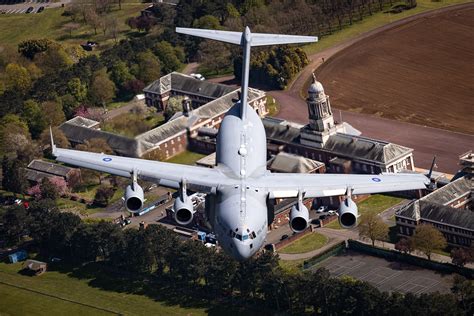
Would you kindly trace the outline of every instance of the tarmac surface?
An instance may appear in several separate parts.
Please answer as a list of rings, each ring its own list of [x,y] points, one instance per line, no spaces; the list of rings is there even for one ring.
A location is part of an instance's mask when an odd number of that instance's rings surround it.
[[[416,294],[435,292],[445,293],[449,293],[453,280],[453,274],[443,275],[433,271],[402,263],[389,261],[381,258],[366,255],[350,250],[345,253],[328,258],[310,269],[314,270],[321,267],[325,267],[332,275],[337,277],[345,275],[351,276],[359,280],[368,282],[378,288],[380,291],[405,293],[410,292]]]

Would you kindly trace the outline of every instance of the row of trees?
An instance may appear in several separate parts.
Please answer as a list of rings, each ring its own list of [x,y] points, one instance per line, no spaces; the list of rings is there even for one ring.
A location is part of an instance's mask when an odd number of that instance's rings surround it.
[[[175,302],[185,298],[188,305],[206,300],[212,304],[220,303],[241,310],[258,310],[270,313],[283,312],[292,314],[359,315],[468,315],[473,313],[474,296],[471,282],[457,277],[452,294],[423,294],[418,296],[413,294],[383,293],[367,283],[350,278],[331,278],[327,270],[321,269],[311,273],[287,274],[279,267],[277,255],[267,252],[243,263],[237,263],[224,253],[204,247],[201,243],[192,240],[182,241],[171,231],[159,225],[150,225],[145,229],[131,229],[121,230],[118,225],[108,222],[84,223],[75,215],[58,211],[50,199],[31,203],[28,211],[21,207],[14,207],[6,211],[2,218],[1,239],[17,244],[23,235],[30,235],[42,256],[59,256],[75,265],[100,264],[96,271],[97,277],[113,273],[127,278],[126,283],[137,284],[140,294],[157,295],[157,289],[164,289],[158,295],[161,299],[166,298],[165,292],[170,294],[169,299]],[[111,284],[106,284],[109,291]]]
[[[395,245],[395,249],[406,254],[409,254],[416,250],[424,254],[430,260],[433,253],[439,251],[443,251],[447,246],[447,242],[442,233],[433,226],[428,224],[423,224],[416,227],[412,236],[408,238],[401,238]],[[377,240],[383,241],[388,240],[389,230],[389,226],[383,221],[381,217],[374,213],[363,213],[360,218],[360,224],[358,225],[359,235],[361,238],[370,240],[373,247]],[[463,266],[467,263],[474,262],[474,246],[470,249],[458,248],[454,248],[451,253],[452,263],[459,266]]]

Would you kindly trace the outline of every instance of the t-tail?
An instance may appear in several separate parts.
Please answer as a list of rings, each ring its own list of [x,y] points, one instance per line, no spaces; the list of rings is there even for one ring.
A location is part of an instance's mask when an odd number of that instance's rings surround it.
[[[241,98],[240,102],[241,106],[241,119],[246,120],[249,78],[250,56],[250,46],[260,46],[284,44],[304,43],[315,42],[319,39],[317,37],[307,36],[282,35],[276,34],[251,33],[249,28],[247,26],[244,32],[238,32],[211,30],[205,29],[182,28],[176,28],[176,32],[180,33],[219,41],[239,45],[243,48],[242,80],[241,85]]]

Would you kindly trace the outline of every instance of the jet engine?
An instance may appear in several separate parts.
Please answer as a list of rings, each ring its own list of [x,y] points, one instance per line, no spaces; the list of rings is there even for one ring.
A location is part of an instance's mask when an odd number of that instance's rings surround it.
[[[124,197],[127,210],[133,213],[134,213],[138,211],[143,207],[144,197],[143,189],[141,187],[137,182],[133,182],[132,184],[127,186]]]
[[[290,228],[291,228],[293,232],[297,233],[301,232],[307,228],[308,227],[309,217],[309,212],[307,208],[305,207],[303,203],[299,202],[296,206],[295,204],[291,209],[290,214]]]
[[[340,205],[338,213],[339,213],[339,223],[341,227],[346,228],[351,228],[355,227],[357,223],[358,211],[357,205],[354,203],[350,196],[349,196],[345,198],[345,199]]]
[[[175,200],[174,205],[174,214],[175,220],[178,224],[183,225],[188,225],[193,219],[194,214],[195,212],[192,201],[190,197],[184,194],[183,198],[179,197]]]

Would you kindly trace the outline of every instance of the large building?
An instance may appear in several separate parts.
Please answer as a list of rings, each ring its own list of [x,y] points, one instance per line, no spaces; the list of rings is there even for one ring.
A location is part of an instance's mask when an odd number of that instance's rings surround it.
[[[141,157],[149,159],[164,160],[183,152],[188,148],[189,140],[201,133],[207,131],[216,131],[220,124],[225,114],[234,104],[239,97],[239,88],[222,85],[198,80],[186,75],[171,73],[154,82],[144,89],[147,105],[156,107],[160,111],[166,108],[167,102],[170,96],[175,95],[185,96],[191,101],[192,105],[184,111],[176,114],[167,122],[151,130],[132,138],[100,130],[98,122],[80,117],[76,117],[62,124],[60,128],[73,145],[80,144],[92,138],[101,138],[105,140],[116,154],[131,157]],[[265,92],[250,88],[248,96],[250,105],[262,116],[267,114]]]
[[[264,125],[267,133],[268,147],[271,155],[283,151],[320,161],[325,163],[329,172],[340,173],[365,173],[398,172],[406,170],[414,171],[412,149],[388,142],[361,136],[359,132],[348,124],[343,122],[338,123],[334,119],[329,98],[325,93],[322,84],[314,78],[313,84],[309,87],[307,101],[309,117],[309,124],[302,127],[283,120],[271,119],[264,119]]]
[[[474,164],[474,156],[471,151],[460,157],[460,164],[462,168],[462,176],[437,190],[419,199],[414,201],[398,210],[395,214],[398,232],[398,236],[412,236],[417,225],[424,224],[431,224],[443,233],[448,243],[452,245],[471,246],[474,238],[474,202],[472,177]]]

